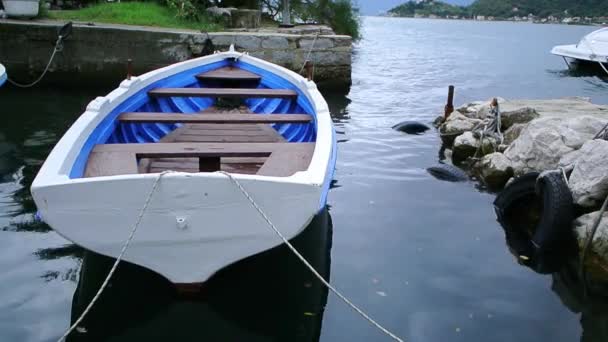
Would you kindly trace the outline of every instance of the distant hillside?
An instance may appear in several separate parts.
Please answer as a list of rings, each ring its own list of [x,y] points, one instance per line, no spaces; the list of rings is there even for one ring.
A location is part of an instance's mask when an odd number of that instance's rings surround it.
[[[608,0],[477,0],[468,6],[460,6],[448,4],[444,2],[436,0],[411,0],[389,10],[389,14],[397,16],[425,16],[434,15],[442,17],[461,16],[465,17],[480,16],[502,18],[525,17],[531,14],[537,17],[546,18],[552,16],[557,18],[574,17],[589,17],[593,18],[604,17],[608,17]]]
[[[410,1],[402,4],[388,11],[389,13],[396,16],[406,17],[435,15],[440,17],[457,16],[462,16],[467,14],[467,9],[464,7],[448,4],[440,1],[428,0],[422,1]]]
[[[542,17],[554,16],[561,17],[570,16],[595,17],[608,16],[608,0],[476,0],[469,8],[474,14],[479,15],[502,17],[506,18],[518,15],[526,15],[531,14]]]

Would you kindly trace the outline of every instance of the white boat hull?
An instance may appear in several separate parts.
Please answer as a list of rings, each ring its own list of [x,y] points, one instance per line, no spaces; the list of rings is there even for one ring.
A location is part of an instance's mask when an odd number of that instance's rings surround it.
[[[87,178],[72,177],[71,173],[87,143],[87,139],[116,107],[154,82],[201,65],[237,57],[243,61],[272,72],[295,85],[314,108],[317,131],[315,148],[308,169],[286,177],[239,174],[233,175],[241,184],[288,240],[299,234],[325,205],[336,157],[335,137],[327,104],[318,91],[315,84],[286,69],[264,61],[235,52],[227,52],[179,63],[123,82],[120,88],[91,102],[86,111],[70,128],[52,151],[33,182],[31,191],[42,219],[62,236],[89,250],[111,257],[118,257],[159,174],[133,174]],[[163,175],[146,211],[134,238],[123,259],[155,271],[174,283],[191,283],[204,282],[217,271],[237,261],[277,246],[282,242],[248,200],[226,175],[218,173],[169,173]]]
[[[604,28],[593,32],[583,37],[578,44],[563,45],[555,46],[551,51],[552,54],[581,61],[608,63],[608,29]]]

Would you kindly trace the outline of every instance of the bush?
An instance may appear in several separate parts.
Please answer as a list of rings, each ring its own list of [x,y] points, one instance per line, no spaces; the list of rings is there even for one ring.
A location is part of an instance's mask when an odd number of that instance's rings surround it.
[[[329,1],[328,6],[327,17],[325,18],[326,22],[330,25],[337,34],[343,34],[351,36],[355,40],[360,39],[360,25],[358,9],[354,7],[350,0],[338,0],[334,1]]]
[[[357,41],[360,37],[360,25],[358,8],[354,7],[351,0],[290,0],[291,16],[298,22],[314,22],[329,25],[338,34],[343,34],[351,36]],[[282,0],[261,0],[264,9],[271,17],[276,18],[281,14],[282,8]]]

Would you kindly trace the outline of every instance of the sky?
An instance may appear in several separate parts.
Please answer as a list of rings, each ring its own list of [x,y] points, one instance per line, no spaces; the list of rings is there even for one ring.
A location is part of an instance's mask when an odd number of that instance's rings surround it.
[[[381,12],[385,12],[390,9],[407,1],[408,0],[354,0],[358,4],[362,14],[365,15],[373,15],[377,14]],[[462,5],[467,5],[473,2],[473,0],[443,0],[444,2],[453,4]]]

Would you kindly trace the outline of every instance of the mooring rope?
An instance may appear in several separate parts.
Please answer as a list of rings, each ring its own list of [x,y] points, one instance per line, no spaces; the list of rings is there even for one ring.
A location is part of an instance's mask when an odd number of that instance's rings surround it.
[[[167,174],[174,171],[165,171],[158,174],[148,195],[143,206],[138,215],[137,220],[132,229],[129,236],[123,246],[121,251],[101,286],[91,301],[79,317],[65,332],[56,342],[62,342],[82,321],[94,305],[107,286],[134,237],[137,230],[154,194],[156,191],[162,177]]]
[[[381,325],[353,303],[335,288],[320,274],[314,268],[293,246],[272,222],[251,196],[244,188],[237,179],[233,177],[230,173],[223,171],[216,171],[228,177],[248,200],[251,204],[262,217],[274,232],[288,247],[298,258],[318,279],[322,283],[330,290],[349,306],[370,323],[395,341],[403,342],[403,339],[402,339]]]
[[[312,43],[307,53],[302,66],[299,72],[301,75],[306,65],[306,63],[309,59],[317,39],[320,33],[316,33]],[[314,69],[314,64],[313,67]]]
[[[41,81],[48,71],[57,52],[61,52],[63,49],[63,36],[59,35],[50,58],[44,70],[40,76],[34,81],[28,84],[22,84],[15,81],[7,77],[8,82],[17,87],[24,88],[29,88],[34,86]]]

